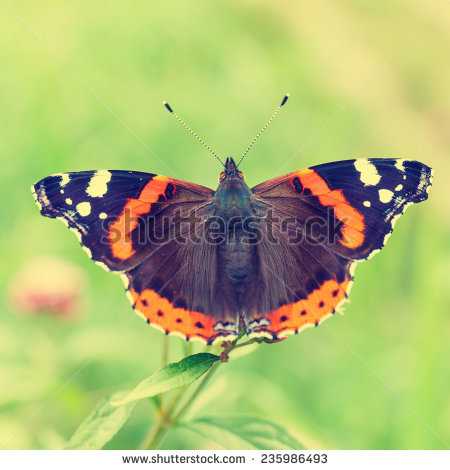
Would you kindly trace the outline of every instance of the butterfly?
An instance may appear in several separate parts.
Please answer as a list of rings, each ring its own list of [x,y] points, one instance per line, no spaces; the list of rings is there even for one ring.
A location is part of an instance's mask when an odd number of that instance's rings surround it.
[[[381,250],[392,232],[396,221],[409,205],[426,200],[432,181],[432,169],[419,161],[395,158],[362,158],[321,164],[287,174],[249,188],[233,158],[227,158],[216,190],[170,177],[136,171],[102,170],[60,173],[44,178],[31,187],[42,215],[61,220],[76,236],[90,258],[105,269],[120,275],[125,284],[126,294],[137,314],[164,333],[211,344],[218,340],[233,339],[245,332],[249,337],[263,337],[275,340],[319,324],[339,310],[348,297],[357,263],[368,259]],[[287,95],[269,122],[287,100]]]

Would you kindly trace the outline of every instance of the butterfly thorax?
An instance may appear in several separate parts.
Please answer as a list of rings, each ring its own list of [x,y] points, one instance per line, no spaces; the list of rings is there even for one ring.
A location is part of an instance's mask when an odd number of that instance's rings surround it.
[[[232,218],[246,218],[255,215],[254,203],[255,199],[254,194],[246,184],[242,173],[237,170],[234,160],[230,157],[226,159],[225,171],[221,173],[219,179],[220,183],[214,195],[215,216],[222,218],[225,222],[229,222]]]

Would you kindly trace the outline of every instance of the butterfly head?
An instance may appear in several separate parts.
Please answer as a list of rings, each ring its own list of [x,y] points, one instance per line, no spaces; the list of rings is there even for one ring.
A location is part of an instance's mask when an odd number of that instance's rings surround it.
[[[232,157],[227,157],[224,167],[226,169],[220,174],[219,179],[220,183],[224,182],[230,183],[234,182],[237,183],[244,180],[243,172],[238,171],[236,164]]]

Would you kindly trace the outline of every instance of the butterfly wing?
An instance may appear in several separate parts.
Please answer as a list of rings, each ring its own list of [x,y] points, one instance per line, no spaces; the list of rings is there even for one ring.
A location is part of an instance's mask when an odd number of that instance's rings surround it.
[[[93,260],[109,271],[127,271],[139,265],[158,246],[149,242],[142,231],[152,229],[152,233],[146,233],[154,238],[161,236],[161,226],[148,226],[149,216],[158,221],[173,213],[176,207],[182,206],[184,210],[197,205],[208,204],[214,192],[208,188],[163,176],[141,172],[113,170],[99,170],[57,174],[47,177],[37,183],[31,188],[42,215],[60,220],[74,232],[84,249]]]
[[[213,209],[211,201],[214,192],[205,187],[158,175],[129,171],[100,170],[58,174],[47,177],[36,183],[31,189],[43,216],[59,219],[75,233],[83,248],[94,261],[106,269],[120,274],[127,287],[127,295],[136,311],[150,323],[168,333],[178,334],[186,338],[197,338],[210,342],[220,336],[232,336],[237,328],[233,323],[234,317],[214,278],[215,247],[200,242],[205,219]]]
[[[302,328],[315,325],[332,314],[347,297],[352,283],[356,262],[368,259],[382,249],[392,231],[396,221],[409,205],[425,200],[432,182],[432,170],[427,166],[416,161],[397,159],[357,159],[319,165],[270,180],[253,188],[256,197],[270,215],[266,220],[272,220],[272,231],[277,237],[278,247],[271,246],[266,235],[258,246],[261,277],[264,281],[258,295],[261,299],[260,313],[248,302],[248,329],[251,334],[277,337],[283,334],[297,332]]]

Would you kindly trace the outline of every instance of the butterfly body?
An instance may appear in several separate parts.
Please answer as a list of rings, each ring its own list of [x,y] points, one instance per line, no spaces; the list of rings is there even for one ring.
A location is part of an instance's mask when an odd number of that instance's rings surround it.
[[[409,205],[425,200],[431,186],[432,170],[421,162],[401,159],[356,159],[322,164],[279,177],[249,188],[233,160],[228,158],[216,191],[191,183],[163,176],[133,171],[103,170],[57,174],[42,179],[31,188],[43,215],[62,220],[76,235],[88,255],[107,270],[120,274],[125,283],[128,297],[135,311],[149,323],[167,334],[175,334],[187,339],[198,339],[210,344],[217,340],[235,338],[243,328],[249,336],[262,336],[274,339],[318,324],[337,311],[348,296],[357,263],[368,259],[383,248],[397,220]]]
[[[257,254],[254,245],[249,242],[244,225],[252,218],[259,221],[260,217],[258,209],[255,205],[255,195],[246,184],[242,174],[237,169],[233,158],[228,158],[225,164],[225,170],[220,176],[219,186],[214,195],[214,216],[217,223],[218,242],[217,257],[219,271],[230,288],[229,296],[233,299],[235,311],[242,311],[243,299],[248,291],[248,286],[251,282],[257,260]]]

